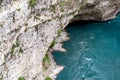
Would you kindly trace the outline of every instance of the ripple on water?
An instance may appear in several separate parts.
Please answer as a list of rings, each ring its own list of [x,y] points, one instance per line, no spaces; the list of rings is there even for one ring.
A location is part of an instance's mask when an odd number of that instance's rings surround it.
[[[71,37],[69,41],[64,42],[64,46],[67,50],[68,51],[64,53],[60,52],[54,52],[53,54],[57,63],[60,65],[61,65],[65,66],[64,70],[59,74],[56,80],[120,80],[120,17],[119,17],[114,20],[108,22],[100,23],[94,23],[83,25],[72,25],[67,27],[67,32],[68,32],[70,37]]]

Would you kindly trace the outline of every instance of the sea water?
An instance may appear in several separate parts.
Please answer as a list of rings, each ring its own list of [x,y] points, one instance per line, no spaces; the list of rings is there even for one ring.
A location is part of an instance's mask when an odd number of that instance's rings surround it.
[[[71,39],[65,42],[63,47],[68,51],[64,52],[54,52],[53,55],[58,65],[60,65],[64,66],[64,69],[59,73],[57,79],[55,80],[120,80],[120,16],[119,16],[113,20],[105,22],[98,22],[82,24],[71,25],[67,26],[66,31],[67,31],[70,38]]]

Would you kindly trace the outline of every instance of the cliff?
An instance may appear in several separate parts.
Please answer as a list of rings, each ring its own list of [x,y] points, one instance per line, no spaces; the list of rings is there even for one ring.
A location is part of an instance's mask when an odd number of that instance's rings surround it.
[[[58,50],[60,49],[64,51],[65,50],[61,48],[61,41],[64,41],[65,34],[64,29],[71,21],[86,20],[106,20],[114,18],[119,11],[120,6],[119,1],[120,3],[120,0],[68,0],[19,0],[0,0],[0,80],[46,80],[44,79],[51,77],[49,78],[55,79],[58,72],[64,68],[61,66],[56,65],[50,53],[54,48],[54,50]]]
[[[104,21],[109,20],[115,18],[116,16],[120,11],[120,0],[82,0],[81,7],[81,8],[77,15],[76,14],[72,21],[89,20],[102,21]]]

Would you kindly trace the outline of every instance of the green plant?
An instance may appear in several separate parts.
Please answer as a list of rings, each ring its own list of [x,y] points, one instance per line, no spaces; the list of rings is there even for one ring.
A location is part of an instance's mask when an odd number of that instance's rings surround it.
[[[25,28],[24,32],[28,32],[26,31],[29,29]]]
[[[71,2],[71,0],[67,0],[67,2]]]
[[[15,56],[14,55],[15,48],[19,47],[20,45],[20,41],[17,39],[15,44],[12,45],[11,51],[10,54],[11,52],[11,57]],[[22,53],[23,53],[23,50],[20,46],[19,52]]]
[[[50,62],[49,56],[47,52],[43,60],[43,62],[47,61]]]
[[[60,6],[64,6],[65,2],[63,1],[62,0],[59,4]]]
[[[20,45],[20,43],[17,39],[16,43],[16,47],[19,47]]]
[[[62,31],[60,28],[58,31],[57,29],[57,35],[60,36]]]
[[[42,8],[41,11],[43,11],[47,8]]]
[[[19,77],[18,80],[27,80],[23,77]]]
[[[34,16],[34,20],[38,20],[39,18],[40,17]]]
[[[17,11],[20,11],[22,9],[18,8]]]
[[[65,2],[63,1],[62,0],[59,4],[61,7],[60,11],[63,12],[64,12],[64,8]]]
[[[34,7],[36,5],[37,1],[38,0],[29,0],[29,7]]]
[[[45,77],[47,78],[44,80],[53,80],[49,77]]]
[[[50,64],[50,59],[48,53],[46,53],[45,57],[43,59],[43,66],[45,70],[47,70]]]
[[[11,50],[11,58],[14,54],[14,51],[16,46],[17,45],[13,44]]]
[[[38,31],[39,25],[40,24],[37,24],[33,27],[35,27],[35,31]]]
[[[0,66],[2,66],[6,64],[4,61]]]
[[[19,53],[23,53],[24,52],[22,48],[20,46]]]
[[[0,80],[3,80],[3,78],[0,78]]]
[[[2,43],[3,42],[0,42],[0,46]]]
[[[51,49],[55,46],[56,42],[57,41],[53,40],[50,46]]]
[[[55,5],[51,5],[50,8],[51,11],[55,11]]]
[[[0,0],[0,6],[2,4],[3,0]]]

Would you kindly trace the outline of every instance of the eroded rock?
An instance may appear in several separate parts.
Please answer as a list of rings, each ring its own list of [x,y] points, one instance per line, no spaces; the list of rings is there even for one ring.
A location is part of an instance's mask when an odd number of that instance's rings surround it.
[[[53,46],[55,50],[58,50],[58,48],[62,49],[63,51],[65,50],[60,47],[54,47],[53,43],[54,40],[58,40],[58,42],[61,42],[59,38],[60,35],[65,27],[69,24],[72,19],[72,21],[81,20],[107,20],[113,18],[119,11],[119,0],[114,1],[108,0],[59,0],[31,0],[34,1],[28,0],[0,0],[0,80],[17,80],[22,77],[23,79],[23,77],[27,80],[44,80],[48,76],[52,78],[53,79],[55,79],[56,75],[63,67],[59,66],[56,65],[53,60],[51,56],[49,54],[51,60],[49,63],[51,64],[46,71],[44,68],[43,63],[43,61],[47,52],[50,53]],[[57,44],[57,45],[62,46],[61,44]]]
[[[81,7],[80,11],[79,12],[74,18],[72,21],[88,20],[92,20],[101,21],[109,20],[115,18],[116,16],[120,11],[120,0],[82,0]]]

